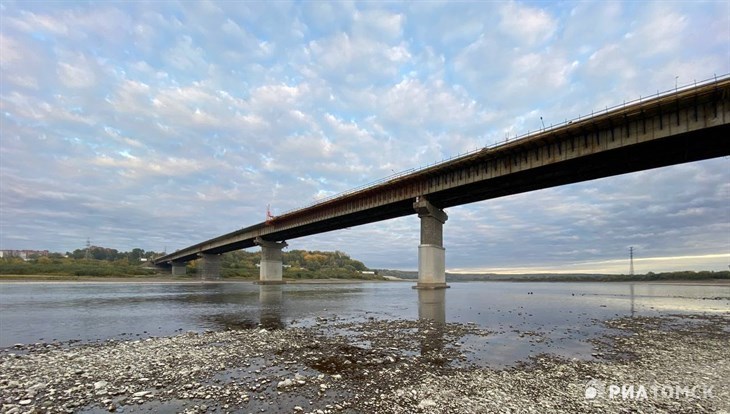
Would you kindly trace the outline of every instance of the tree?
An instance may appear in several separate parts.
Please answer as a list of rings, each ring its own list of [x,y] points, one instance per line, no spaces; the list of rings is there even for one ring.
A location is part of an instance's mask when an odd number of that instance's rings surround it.
[[[140,259],[144,257],[145,253],[144,249],[139,248],[135,248],[127,255],[129,262],[135,263],[140,261]]]

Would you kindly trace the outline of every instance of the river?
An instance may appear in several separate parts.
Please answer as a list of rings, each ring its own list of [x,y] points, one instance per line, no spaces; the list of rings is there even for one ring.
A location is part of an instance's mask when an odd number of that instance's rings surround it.
[[[730,285],[707,285],[668,283],[574,283],[455,282],[450,289],[431,291],[413,290],[410,283],[294,284],[279,286],[260,286],[247,282],[199,283],[0,283],[0,349],[19,343],[58,342],[93,342],[111,339],[137,339],[155,336],[170,336],[187,331],[244,329],[261,326],[270,329],[312,325],[322,318],[346,322],[355,322],[370,319],[410,319],[427,318],[442,322],[474,323],[492,332],[487,341],[482,337],[467,337],[463,344],[471,360],[495,367],[507,366],[540,352],[590,360],[592,347],[586,340],[603,333],[605,329],[598,321],[624,316],[650,316],[683,313],[730,313]]]

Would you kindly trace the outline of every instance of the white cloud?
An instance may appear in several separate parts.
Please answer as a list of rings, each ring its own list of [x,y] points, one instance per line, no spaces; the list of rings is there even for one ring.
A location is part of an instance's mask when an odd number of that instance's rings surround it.
[[[479,117],[476,101],[465,95],[463,90],[449,90],[442,82],[426,85],[417,79],[407,78],[390,88],[381,98],[379,104],[384,106],[384,114],[392,121],[396,121],[412,125],[430,125],[428,126],[459,124],[473,122],[475,117]]]
[[[40,29],[41,30],[60,35],[64,35],[68,33],[69,29],[66,23],[51,16],[36,14],[32,12],[22,11],[20,13],[20,18],[10,18],[9,23],[19,29],[26,32],[33,32]]]
[[[207,70],[207,63],[205,57],[205,53],[201,47],[196,45],[190,36],[186,35],[179,38],[175,46],[164,53],[164,57],[170,65],[179,70],[186,71],[197,70],[198,72]]]
[[[649,55],[668,53],[670,54],[679,52],[678,48],[682,46],[682,40],[686,35],[685,30],[688,26],[687,17],[669,10],[664,7],[656,7],[649,20],[643,23],[634,38],[640,38],[648,47],[643,51]]]
[[[396,40],[402,35],[405,16],[399,13],[391,13],[385,10],[374,9],[374,10],[355,11],[353,15],[353,32],[359,35],[386,40]]]
[[[85,56],[81,55],[77,55],[72,63],[66,62],[59,62],[58,67],[58,74],[61,82],[66,86],[72,88],[86,88],[93,87],[96,83],[96,77],[94,72]]]
[[[397,75],[399,64],[406,62],[411,56],[406,45],[402,43],[391,45],[379,42],[367,37],[353,36],[343,32],[326,39],[311,41],[308,46],[308,54],[313,65],[318,68],[319,76],[328,79],[332,78],[350,84],[362,84],[371,78],[380,79]]]
[[[114,94],[110,99],[110,103],[115,107],[115,110],[125,113],[145,113],[150,101],[150,86],[140,81],[130,80],[125,80],[119,84],[117,89]]]
[[[500,26],[502,34],[512,37],[519,43],[530,46],[547,41],[554,33],[558,25],[551,16],[544,10],[539,9],[527,6],[514,1],[510,1],[503,3],[500,11],[501,19]]]
[[[513,73],[511,82],[507,82],[507,86],[504,92],[505,95],[516,92],[523,95],[526,91],[515,91],[514,88],[520,88],[517,85],[531,89],[537,94],[541,94],[546,90],[550,91],[565,87],[568,83],[572,74],[579,65],[577,61],[570,62],[562,56],[555,54],[547,54],[531,53],[516,57],[512,65]]]
[[[5,68],[14,63],[21,61],[23,54],[19,42],[12,38],[8,36],[4,35],[0,33],[0,54],[3,58],[0,62],[0,67]]]

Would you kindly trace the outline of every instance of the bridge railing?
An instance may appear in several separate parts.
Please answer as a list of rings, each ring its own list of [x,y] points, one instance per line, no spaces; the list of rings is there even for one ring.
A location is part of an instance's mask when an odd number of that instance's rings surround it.
[[[447,163],[460,158],[464,158],[481,151],[495,149],[528,139],[535,135],[559,129],[576,122],[615,111],[624,109],[628,106],[639,104],[645,101],[667,96],[681,92],[688,91],[730,78],[730,73],[699,81],[695,81],[663,91],[659,91],[655,94],[644,96],[609,107],[583,115],[541,128],[524,133],[513,138],[508,137],[504,140],[486,146],[462,153],[416,168],[410,168],[385,177],[348,190],[316,200],[304,206],[288,210],[276,217],[284,216],[294,212],[312,207],[359,192],[374,188],[389,182],[396,181],[405,176],[416,174],[438,165]]]

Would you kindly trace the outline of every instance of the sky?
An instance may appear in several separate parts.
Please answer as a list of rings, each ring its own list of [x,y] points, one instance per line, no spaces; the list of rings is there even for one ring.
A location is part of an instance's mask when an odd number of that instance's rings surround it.
[[[274,215],[411,168],[416,168],[540,128],[542,120],[547,125],[730,72],[730,2],[724,1],[462,1],[368,2],[150,1],[118,2],[0,1],[0,249],[44,249],[65,253],[91,244],[126,251],[136,248],[169,252],[265,220],[267,204]],[[443,232],[448,272],[628,272],[629,246],[634,246],[636,273],[681,270],[727,270],[730,263],[730,159],[726,157],[521,194],[452,208]],[[288,241],[290,249],[344,251],[372,268],[416,270],[420,225],[416,215]]]

